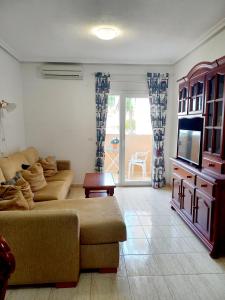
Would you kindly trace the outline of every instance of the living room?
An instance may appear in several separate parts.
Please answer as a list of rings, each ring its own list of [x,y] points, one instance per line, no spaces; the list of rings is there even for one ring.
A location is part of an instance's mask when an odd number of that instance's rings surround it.
[[[15,269],[8,275],[5,299],[118,299],[225,299],[225,288],[224,205],[221,200],[225,194],[223,187],[225,150],[224,133],[224,105],[217,123],[216,116],[225,98],[225,93],[220,94],[220,83],[224,84],[225,28],[225,0],[213,2],[208,0],[186,1],[97,1],[30,1],[0,1],[0,98],[1,102],[0,130],[0,176],[1,182],[9,180],[19,171],[29,177],[21,165],[40,164],[40,158],[52,157],[57,160],[57,172],[55,182],[66,182],[62,187],[47,178],[47,185],[52,187],[45,195],[40,191],[34,191],[34,208],[29,211],[0,211],[0,217],[0,233],[9,245],[15,260]],[[108,116],[100,129],[106,129],[105,149],[97,138],[97,113],[103,114],[97,103],[98,96],[107,102]],[[97,173],[102,175],[106,172],[113,174],[111,188],[98,184],[97,188],[84,181],[86,173]],[[181,150],[182,135],[188,132],[200,132],[198,149],[190,153]],[[209,222],[196,222],[200,205],[195,202],[203,193],[206,204],[213,202],[212,209],[202,211],[214,216]],[[166,115],[166,121],[159,127],[153,125],[155,97],[160,97],[160,111]],[[215,98],[210,98],[211,71],[216,73]],[[156,93],[152,79],[158,73],[161,90]],[[191,94],[196,81],[198,88],[204,83],[204,92]],[[158,143],[155,132],[163,129],[162,148]],[[109,83],[108,88],[97,88],[98,80]],[[185,207],[185,191],[193,195]],[[161,157],[163,161],[163,167],[154,167]],[[195,112],[191,114],[191,103],[195,99]],[[32,213],[39,220],[29,223]],[[212,146],[206,144],[211,132]],[[46,222],[47,231],[37,222]],[[48,247],[48,257],[44,257],[44,247]],[[149,125],[140,122],[149,117]],[[218,132],[221,146],[215,141]],[[138,158],[138,153],[144,153],[145,158]],[[32,251],[39,249],[40,257]],[[0,195],[0,210],[1,204],[5,199]],[[143,136],[148,142],[139,142]],[[190,206],[191,213],[184,212]],[[147,110],[142,103],[146,100]],[[72,237],[76,230],[77,238]],[[101,194],[101,188],[107,192]],[[84,198],[90,193],[90,199]],[[49,241],[44,240],[49,234]],[[187,120],[193,121],[190,126]],[[210,122],[211,114],[214,121]],[[103,37],[98,37],[103,31]]]

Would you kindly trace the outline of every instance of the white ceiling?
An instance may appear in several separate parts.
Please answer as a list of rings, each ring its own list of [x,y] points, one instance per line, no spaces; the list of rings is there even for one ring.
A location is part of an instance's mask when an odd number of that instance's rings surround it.
[[[142,63],[168,64],[173,63],[193,48],[225,25],[224,19],[225,15],[225,0],[93,0],[0,0],[0,44],[22,61],[54,61],[100,63]],[[122,32],[121,36],[112,41],[103,41],[98,39],[90,33],[91,27],[102,24],[111,24],[120,28]]]

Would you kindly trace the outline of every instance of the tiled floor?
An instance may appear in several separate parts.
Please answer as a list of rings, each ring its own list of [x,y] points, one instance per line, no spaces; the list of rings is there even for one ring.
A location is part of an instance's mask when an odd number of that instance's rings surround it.
[[[67,289],[41,288],[10,290],[7,294],[7,300],[21,300],[41,299],[45,300],[90,299],[104,300],[117,299],[160,299],[165,300],[169,299],[186,300],[225,300],[225,258],[214,260],[210,258],[206,249],[192,233],[175,212],[170,209],[169,201],[171,193],[169,189],[157,190],[147,187],[142,188],[116,188],[116,194],[127,225],[128,240],[121,245],[120,267],[117,274],[104,274],[92,273],[82,274],[77,288]],[[83,197],[83,191],[79,188],[73,188],[70,196]]]

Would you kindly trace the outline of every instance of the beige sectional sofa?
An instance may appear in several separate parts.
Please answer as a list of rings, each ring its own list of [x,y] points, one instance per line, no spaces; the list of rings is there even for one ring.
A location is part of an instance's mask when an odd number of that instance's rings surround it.
[[[35,204],[33,209],[28,211],[0,211],[0,232],[5,238],[9,244],[16,259],[16,270],[8,283],[12,285],[25,284],[68,283],[76,283],[79,278],[80,269],[93,269],[114,270],[118,267],[119,261],[119,242],[126,240],[126,228],[119,208],[115,197],[108,197],[85,199],[65,199],[73,178],[73,173],[70,169],[70,165],[69,161],[58,161],[57,164],[59,172],[55,175],[48,179],[48,185],[41,190],[35,193]],[[12,178],[16,172],[20,170],[22,163],[29,164],[35,163],[39,158],[39,153],[35,148],[31,147],[23,151],[9,156],[9,158],[0,158],[0,181]]]

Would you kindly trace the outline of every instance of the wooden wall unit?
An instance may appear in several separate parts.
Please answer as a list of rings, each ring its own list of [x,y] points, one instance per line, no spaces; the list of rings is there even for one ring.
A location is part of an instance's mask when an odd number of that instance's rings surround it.
[[[186,118],[190,119],[198,117],[204,118],[202,132],[203,132],[202,147],[200,158],[200,162],[198,167],[178,158],[172,158],[173,167],[172,178],[172,195],[171,206],[183,219],[187,224],[206,246],[209,250],[211,256],[215,258],[220,256],[225,255],[225,56],[212,62],[202,62],[193,67],[186,77],[179,80],[178,119]]]

